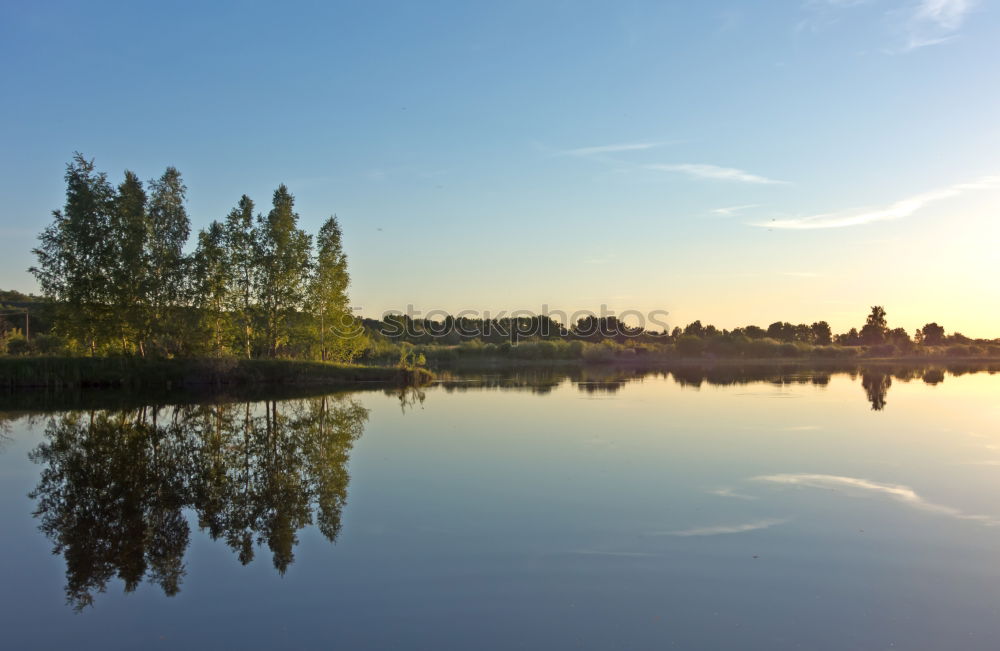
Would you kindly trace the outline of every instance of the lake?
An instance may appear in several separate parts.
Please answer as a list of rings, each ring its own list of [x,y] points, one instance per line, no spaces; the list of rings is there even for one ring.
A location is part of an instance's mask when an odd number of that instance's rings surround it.
[[[833,371],[688,368],[656,373],[614,369],[459,374],[419,391],[370,390],[327,395],[219,396],[210,402],[112,394],[4,397],[0,449],[0,624],[6,649],[542,649],[997,649],[1000,643],[1000,375],[976,369],[880,368]]]

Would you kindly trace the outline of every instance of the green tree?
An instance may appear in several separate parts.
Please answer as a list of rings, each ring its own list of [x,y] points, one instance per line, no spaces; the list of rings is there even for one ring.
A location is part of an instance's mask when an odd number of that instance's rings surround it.
[[[118,186],[111,230],[115,235],[113,241],[115,266],[113,275],[108,278],[113,293],[112,305],[117,323],[123,353],[130,352],[132,341],[142,355],[144,354],[144,343],[150,323],[147,307],[148,252],[147,247],[149,234],[147,212],[147,196],[141,182],[136,174],[126,169],[124,182]]]
[[[873,306],[870,313],[867,318],[866,323],[862,328],[860,332],[861,343],[868,345],[875,345],[883,343],[889,330],[887,324],[886,317],[886,313],[883,307],[879,306]]]
[[[307,284],[311,267],[311,237],[297,227],[299,217],[294,211],[294,198],[283,183],[273,194],[273,207],[266,217],[258,220],[259,242],[259,259],[257,267],[257,284],[263,321],[263,327],[267,356],[276,357],[281,347],[288,343],[290,334],[289,321],[296,311],[303,307],[307,296]]]
[[[775,322],[770,324],[767,330],[767,336],[778,341],[790,342],[796,339],[796,326],[788,322]]]
[[[907,354],[913,351],[914,346],[914,342],[905,328],[898,327],[887,332],[886,341],[893,344],[897,351]]]
[[[153,330],[160,340],[161,347],[167,337],[177,334],[171,326],[177,321],[167,317],[171,309],[181,304],[184,295],[187,261],[182,250],[190,233],[190,222],[185,208],[186,188],[177,169],[169,166],[158,180],[149,181],[150,195],[148,213],[149,235],[148,251],[149,267],[149,295]]]
[[[935,322],[926,324],[920,331],[921,337],[921,343],[925,345],[941,345],[944,341],[945,329]]]
[[[350,361],[349,356],[356,351],[346,343],[339,340],[349,337],[348,329],[353,322],[348,305],[347,288],[350,280],[347,268],[347,259],[342,247],[342,233],[337,219],[334,215],[322,225],[316,240],[316,258],[309,290],[309,299],[312,315],[317,323],[321,360]]]
[[[254,203],[247,195],[243,195],[238,204],[227,216],[224,228],[224,237],[230,273],[228,295],[228,307],[239,329],[240,344],[246,357],[251,358],[254,317],[254,308],[257,298],[256,269],[261,256],[257,230],[254,224]]]
[[[699,319],[684,327],[683,334],[687,336],[697,337],[702,338],[705,334],[705,329]]]
[[[63,210],[53,211],[53,221],[39,236],[40,245],[33,250],[38,262],[28,270],[37,278],[44,294],[57,302],[56,330],[89,348],[91,354],[96,354],[98,346],[107,331],[106,325],[112,300],[108,279],[114,277],[116,270],[114,243],[118,235],[110,229],[115,210],[115,193],[105,174],[96,172],[93,161],[76,152],[66,171],[66,202]]]
[[[799,324],[791,327],[792,340],[807,343],[813,342],[814,338],[812,327],[805,324]]]
[[[811,327],[812,337],[812,342],[817,345],[828,345],[832,343],[832,332],[829,325],[826,321],[814,322]]]
[[[197,248],[192,258],[191,277],[193,303],[199,316],[200,331],[209,333],[212,353],[218,355],[224,351],[229,284],[231,274],[225,243],[225,233],[223,225],[217,221],[213,221],[208,228],[199,231]]]

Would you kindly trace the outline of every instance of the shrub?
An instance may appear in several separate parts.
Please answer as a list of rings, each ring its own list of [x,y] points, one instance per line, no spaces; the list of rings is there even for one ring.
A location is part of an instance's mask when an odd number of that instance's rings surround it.
[[[31,347],[29,343],[23,335],[18,334],[9,338],[6,343],[7,353],[10,355],[26,355],[31,351]]]
[[[967,356],[972,354],[969,349],[973,347],[958,344],[947,347],[945,351],[945,355],[952,357],[958,357]]]
[[[888,343],[883,344],[873,345],[866,348],[866,355],[872,357],[890,357],[895,355],[897,351],[895,345]]]
[[[584,344],[580,341],[572,341],[567,344],[566,351],[567,358],[580,358],[583,356],[584,348]]]
[[[739,357],[742,351],[742,346],[746,344],[749,340],[743,341],[743,339],[732,339],[717,337],[706,342],[705,350],[711,354],[723,357]]]
[[[793,343],[784,343],[779,346],[779,353],[781,357],[796,357],[800,356],[800,349]]]
[[[766,338],[751,340],[745,348],[745,356],[753,358],[769,358],[778,356],[781,344],[774,339]]]
[[[610,341],[605,341],[600,344],[590,344],[585,346],[583,350],[582,356],[584,360],[592,362],[607,362],[613,360],[616,355],[616,345]]]
[[[701,338],[691,335],[682,335],[675,343],[675,349],[679,355],[687,357],[699,356],[705,350],[705,344]]]
[[[33,337],[31,344],[33,348],[42,354],[49,355],[66,352],[67,348],[66,342],[60,336],[49,334],[41,334]]]

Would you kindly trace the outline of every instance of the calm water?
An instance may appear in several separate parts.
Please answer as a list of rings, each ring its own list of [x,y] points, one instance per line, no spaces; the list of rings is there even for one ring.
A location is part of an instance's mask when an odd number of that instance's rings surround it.
[[[374,391],[274,401],[221,400],[214,404],[153,406],[127,397],[82,397],[76,411],[46,411],[44,399],[7,403],[0,455],[0,628],[5,649],[273,648],[414,649],[997,649],[1000,638],[1000,375],[911,369],[860,374],[803,372],[635,374],[493,376],[465,378],[408,394]]]

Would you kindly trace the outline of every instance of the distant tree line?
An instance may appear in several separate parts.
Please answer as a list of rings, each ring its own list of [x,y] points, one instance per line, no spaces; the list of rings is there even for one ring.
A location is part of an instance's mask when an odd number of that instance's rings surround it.
[[[363,340],[338,335],[351,320],[347,296],[349,277],[337,217],[328,218],[314,238],[300,228],[293,197],[283,184],[274,191],[271,208],[266,214],[256,213],[253,201],[245,194],[223,220],[216,220],[197,233],[193,253],[185,253],[191,229],[186,207],[186,187],[178,170],[172,167],[145,185],[129,170],[117,188],[79,152],[66,167],[66,205],[53,213],[53,222],[42,232],[32,271],[53,307],[52,330],[70,349],[95,355],[110,354],[170,356],[237,355],[248,357],[305,357],[344,361],[356,356]]]
[[[904,328],[889,328],[884,307],[874,306],[861,329],[852,328],[846,333],[834,334],[828,322],[820,321],[809,324],[793,324],[789,322],[774,322],[765,328],[755,325],[725,329],[703,324],[700,320],[666,331],[647,330],[629,325],[614,317],[587,316],[568,326],[546,316],[490,319],[446,316],[442,319],[416,319],[404,314],[388,314],[382,320],[362,319],[362,324],[372,337],[417,345],[424,344],[454,345],[475,341],[487,344],[515,344],[526,341],[578,341],[594,343],[609,341],[620,343],[690,345],[695,342],[757,340],[769,339],[781,343],[798,343],[816,346],[876,346],[890,344],[905,353],[916,345],[935,346],[950,344],[995,343],[991,341],[969,339],[958,332],[946,337],[944,328],[936,323],[929,323],[910,336]]]

